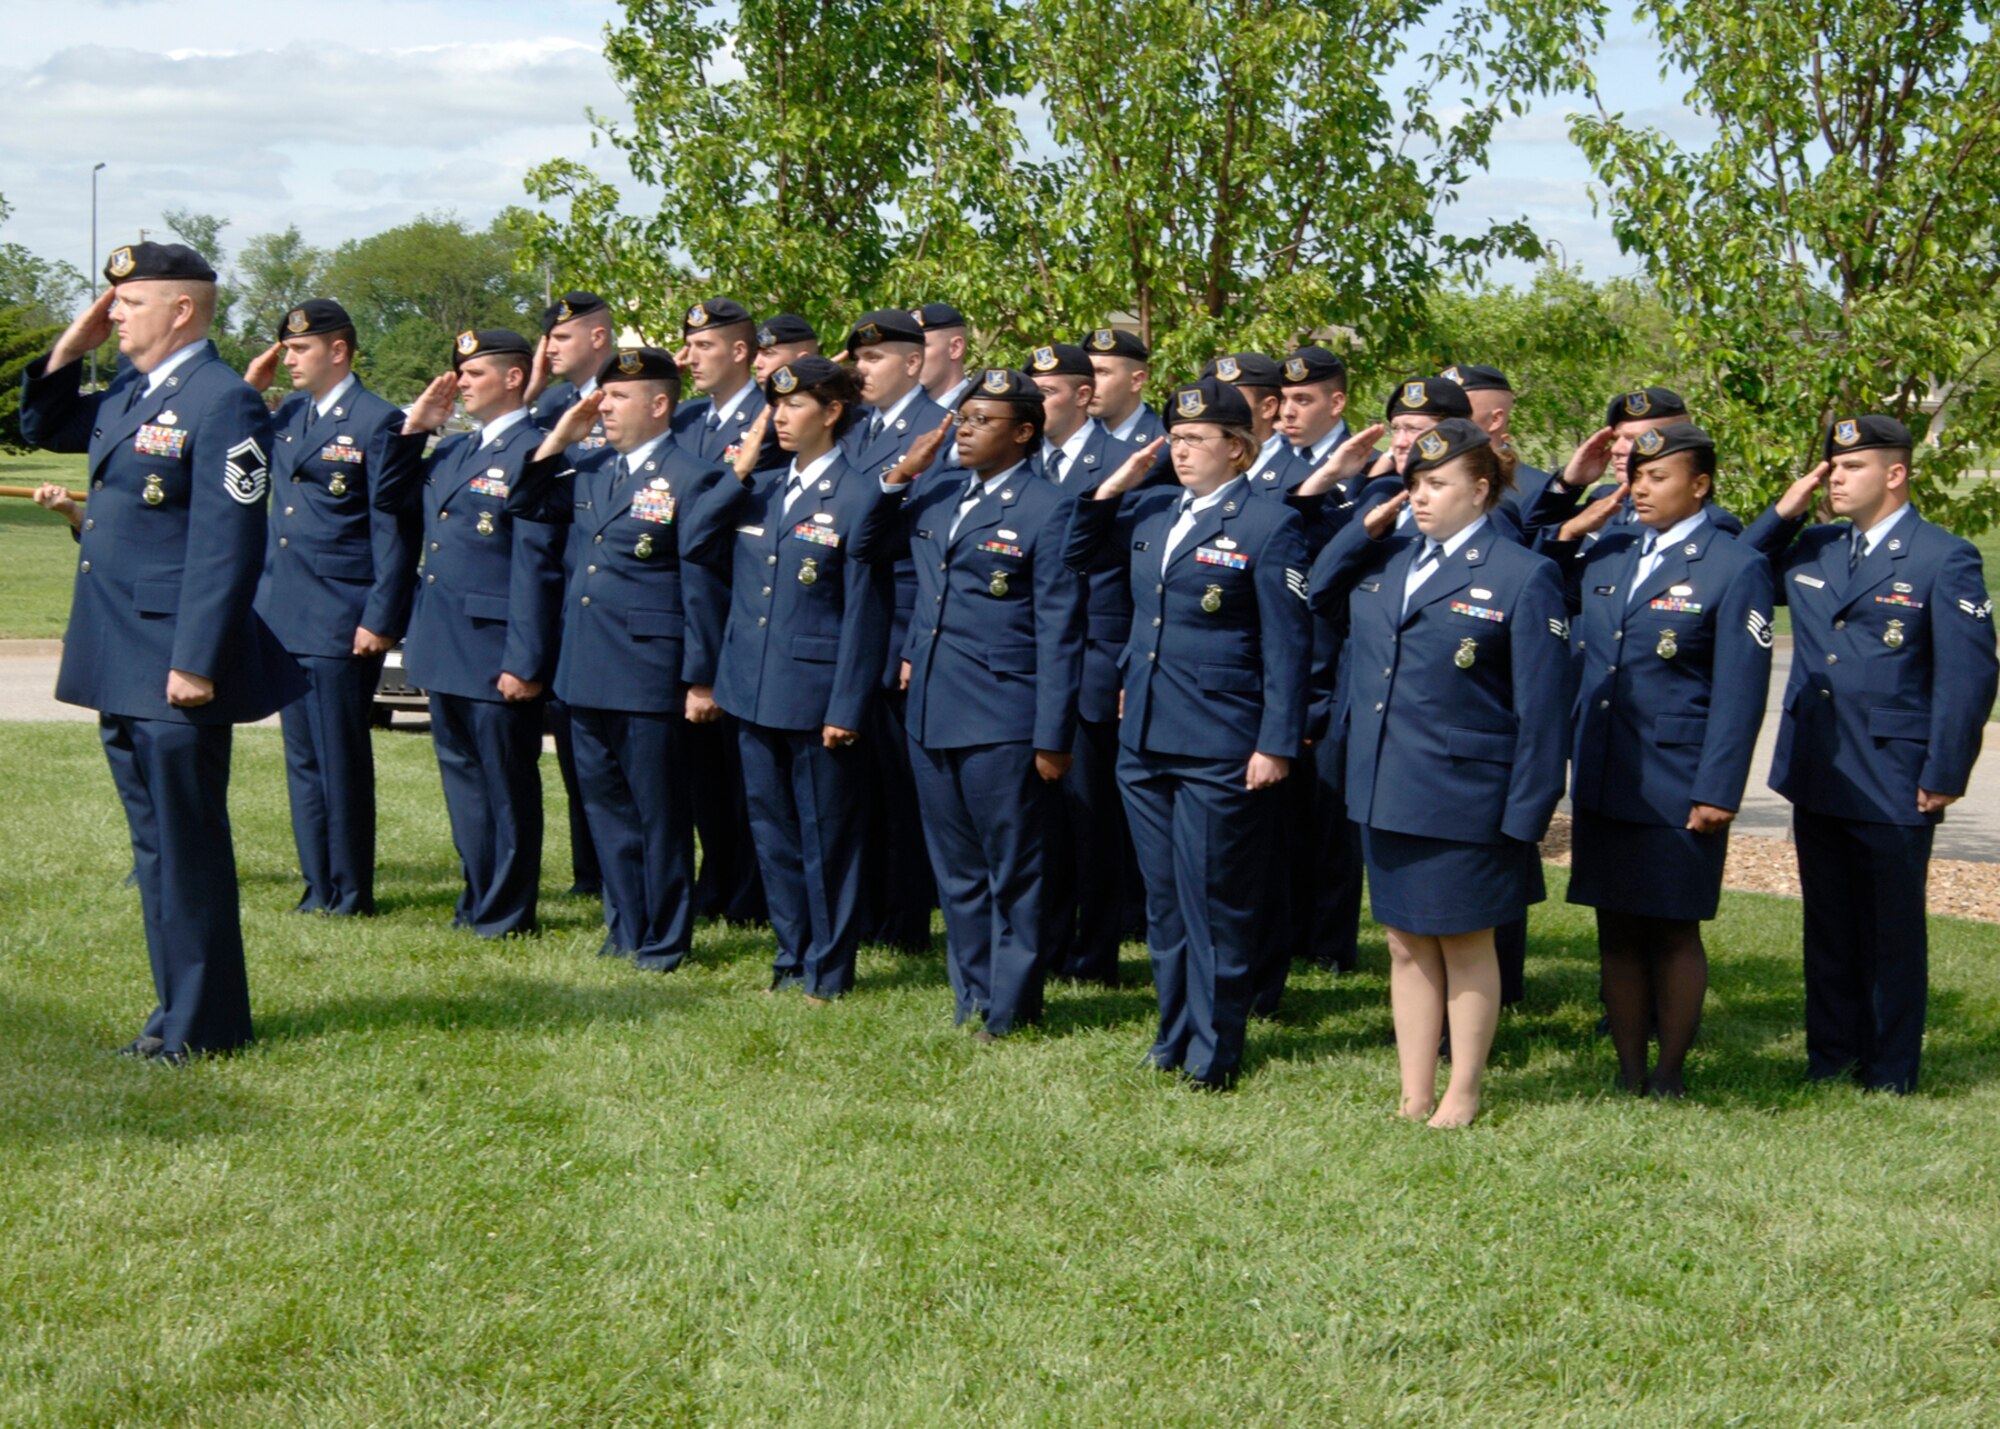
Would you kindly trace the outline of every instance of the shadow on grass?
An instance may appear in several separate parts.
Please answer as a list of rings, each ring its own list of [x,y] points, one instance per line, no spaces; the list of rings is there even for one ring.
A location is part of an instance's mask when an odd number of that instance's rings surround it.
[[[341,1035],[417,1030],[491,1032],[540,1031],[593,1024],[651,1022],[705,1000],[702,991],[689,992],[690,983],[668,975],[636,976],[609,986],[582,986],[512,977],[488,977],[469,987],[354,996],[259,1011],[259,1041],[266,1046]]]

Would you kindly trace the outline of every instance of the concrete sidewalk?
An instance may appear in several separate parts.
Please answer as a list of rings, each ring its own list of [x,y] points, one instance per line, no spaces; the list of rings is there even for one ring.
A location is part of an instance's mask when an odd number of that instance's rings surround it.
[[[1976,768],[1966,797],[1950,809],[1937,834],[1933,852],[1937,858],[2000,863],[2000,737],[1997,724],[1986,725],[1986,751]],[[0,640],[0,722],[53,720],[95,723],[95,712],[56,702],[52,696],[61,647],[59,641]],[[1734,826],[1742,832],[1769,837],[1788,837],[1790,826],[1790,805],[1766,787],[1778,726],[1778,713],[1791,664],[1791,641],[1780,638],[1775,649],[1770,693],[1744,806]],[[276,716],[260,723],[276,727]],[[404,716],[404,724],[421,718]]]

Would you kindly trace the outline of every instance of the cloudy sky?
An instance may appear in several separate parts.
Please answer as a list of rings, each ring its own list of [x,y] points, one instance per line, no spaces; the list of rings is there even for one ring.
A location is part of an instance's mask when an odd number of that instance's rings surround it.
[[[15,212],[0,236],[87,268],[91,164],[99,161],[99,253],[159,225],[161,210],[181,205],[230,217],[227,244],[295,222],[312,243],[328,247],[432,211],[451,210],[478,225],[508,203],[525,202],[520,177],[533,164],[560,154],[604,164],[608,155],[590,150],[586,108],[617,113],[622,105],[598,52],[603,27],[620,10],[614,0],[344,0],[340,6],[248,0],[0,0],[0,92],[0,188]],[[1464,189],[1454,222],[1524,215],[1596,277],[1631,270],[1588,200],[1586,171],[1566,138],[1559,101],[1508,124],[1495,151],[1493,172]],[[1655,72],[1651,52],[1626,44],[1603,56],[1605,86],[1639,116],[1687,138],[1689,122]]]

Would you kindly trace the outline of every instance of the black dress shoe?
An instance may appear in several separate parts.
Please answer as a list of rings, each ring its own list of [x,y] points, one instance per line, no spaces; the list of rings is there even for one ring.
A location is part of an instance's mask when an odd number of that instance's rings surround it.
[[[171,1051],[162,1045],[145,1054],[145,1059],[150,1062],[175,1067],[186,1066],[190,1054],[184,1049]]]
[[[165,1045],[163,1039],[154,1036],[142,1035],[116,1050],[114,1055],[137,1058],[148,1058],[159,1052]]]

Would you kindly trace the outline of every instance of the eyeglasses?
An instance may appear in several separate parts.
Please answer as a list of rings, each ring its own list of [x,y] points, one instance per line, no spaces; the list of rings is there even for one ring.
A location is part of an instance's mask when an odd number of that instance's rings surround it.
[[[960,429],[981,430],[987,427],[1010,419],[999,418],[987,413],[961,414],[957,424]]]
[[[1169,447],[1186,446],[1198,446],[1227,439],[1220,433],[1210,433],[1175,432],[1168,435]]]

